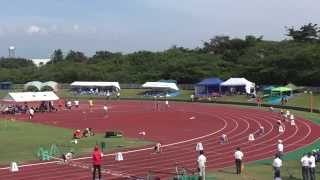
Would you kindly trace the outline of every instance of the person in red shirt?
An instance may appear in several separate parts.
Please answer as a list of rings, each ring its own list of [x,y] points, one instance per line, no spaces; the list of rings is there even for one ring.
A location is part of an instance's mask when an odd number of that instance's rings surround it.
[[[93,180],[95,180],[96,172],[97,169],[98,171],[99,180],[101,180],[101,166],[102,156],[102,152],[100,151],[98,146],[96,145],[94,149],[94,151],[92,155],[93,167]]]

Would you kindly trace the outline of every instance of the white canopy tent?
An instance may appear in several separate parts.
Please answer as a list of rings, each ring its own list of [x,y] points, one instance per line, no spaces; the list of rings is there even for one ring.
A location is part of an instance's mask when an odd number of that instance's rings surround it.
[[[158,82],[147,82],[143,84],[142,87],[144,88],[159,89],[167,89],[177,91],[179,91],[179,89],[176,84],[176,83],[159,82]]]
[[[4,101],[13,102],[33,102],[50,101],[54,101],[59,100],[59,98],[54,92],[50,91],[45,91],[47,92],[11,92],[3,99]]]
[[[226,81],[221,83],[220,86],[227,86],[232,87],[241,86],[245,86],[245,90],[247,94],[250,94],[255,93],[255,84],[251,82],[244,78],[230,78]],[[251,90],[253,89],[254,91],[252,92]]]
[[[70,86],[75,87],[114,87],[118,90],[120,90],[121,89],[119,83],[120,82],[96,82],[80,81],[76,81],[70,84],[72,85]]]

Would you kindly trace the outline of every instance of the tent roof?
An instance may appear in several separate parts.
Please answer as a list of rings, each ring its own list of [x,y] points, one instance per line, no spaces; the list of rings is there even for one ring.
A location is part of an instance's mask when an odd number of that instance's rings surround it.
[[[289,88],[293,90],[295,90],[299,89],[297,86],[292,83],[290,83],[285,86],[285,87]]]
[[[9,85],[13,83],[10,81],[2,81],[4,82],[0,82],[0,84],[9,84]]]
[[[29,81],[31,82],[27,82],[24,86],[25,90],[26,89],[31,86],[32,86],[36,87],[40,92],[42,85],[43,84],[39,81]]]
[[[157,82],[160,82],[173,83],[177,83],[177,81],[172,79],[167,80],[163,79],[162,79]]]
[[[283,92],[288,91],[292,91],[292,89],[291,88],[283,87],[276,87],[278,88],[274,88],[273,87],[272,92],[278,91]]]
[[[48,81],[44,83],[43,82],[42,86],[56,86],[59,84],[56,82],[52,81]]]
[[[46,87],[47,86],[51,87],[55,92],[58,91],[58,83],[53,81],[48,81],[44,83],[42,83],[42,88]]]
[[[223,82],[220,78],[212,77],[211,78],[205,79],[198,83],[196,84],[199,85],[204,85],[202,86],[209,85],[219,85]]]
[[[3,99],[4,101],[17,102],[31,102],[46,101],[50,101],[59,100],[59,98],[55,93],[51,91],[46,91],[48,92],[12,92],[8,93],[8,95]]]
[[[230,78],[226,81],[221,83],[221,86],[244,86],[249,84],[253,84],[253,83],[244,78]]]
[[[145,88],[156,88],[169,89],[178,91],[179,89],[176,84],[177,83],[173,83],[159,82],[147,82],[143,84],[142,87]]]
[[[268,86],[263,89],[264,91],[271,90],[275,88],[274,86]]]
[[[71,86],[89,87],[117,87],[115,88],[120,89],[120,87],[119,82],[94,82],[80,81],[76,81],[72,83],[71,82]]]
[[[255,88],[255,84],[251,82],[244,78],[230,78],[226,81],[221,83],[220,86],[245,86],[246,93],[250,94],[252,93],[251,91],[252,87],[253,89]]]

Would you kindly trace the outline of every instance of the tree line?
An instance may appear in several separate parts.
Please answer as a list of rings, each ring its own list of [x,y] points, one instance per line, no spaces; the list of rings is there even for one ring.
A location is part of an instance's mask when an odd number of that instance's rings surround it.
[[[226,79],[230,77],[245,77],[249,80],[261,84],[285,84],[291,82],[299,85],[320,86],[320,31],[318,25],[310,23],[297,29],[293,27],[287,28],[286,32],[289,38],[281,41],[272,41],[264,40],[262,36],[258,37],[249,35],[243,39],[226,36],[217,36],[205,42],[198,48],[191,49],[175,46],[161,52],[140,51],[127,54],[117,52],[103,51],[98,51],[91,57],[86,56],[83,52],[75,51],[71,51],[65,54],[61,49],[55,50],[51,60],[48,64],[39,68],[35,67],[30,60],[21,58],[12,59],[8,58],[0,58],[0,81],[11,81],[15,83],[23,83],[33,80],[46,81],[51,80],[63,83],[68,83],[79,80],[88,81],[118,81],[122,83],[142,83],[146,81],[156,81],[162,79],[173,79],[180,83],[195,83],[207,77],[219,77],[222,79]]]

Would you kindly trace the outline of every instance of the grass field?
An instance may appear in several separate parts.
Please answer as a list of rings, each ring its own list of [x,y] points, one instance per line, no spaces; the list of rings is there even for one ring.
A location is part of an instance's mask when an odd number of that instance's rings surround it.
[[[76,145],[70,142],[72,137],[72,130],[37,124],[25,122],[16,121],[0,120],[0,140],[1,144],[0,153],[0,164],[4,165],[4,164],[8,165],[10,162],[15,161],[21,163],[32,160],[37,160],[36,152],[41,146],[50,150],[51,144],[56,144],[60,150],[65,153],[73,149],[76,155],[77,156],[89,153],[91,153],[96,143],[100,144],[102,142],[106,142],[107,151],[111,151],[117,149],[142,146],[148,144],[149,142],[139,140],[135,139],[121,138],[104,138],[102,134],[97,134],[93,136],[86,138],[80,139],[78,144]]]

